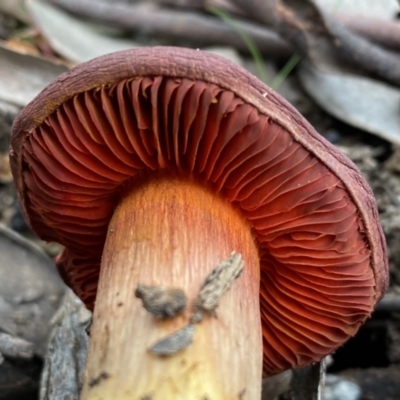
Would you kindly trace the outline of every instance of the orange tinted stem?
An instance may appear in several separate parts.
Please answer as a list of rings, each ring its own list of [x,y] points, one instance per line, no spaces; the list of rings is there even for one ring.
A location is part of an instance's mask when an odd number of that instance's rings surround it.
[[[223,400],[260,399],[262,366],[262,340],[259,307],[259,257],[248,223],[228,202],[193,180],[162,177],[146,181],[123,198],[111,221],[103,255],[100,277],[91,333],[91,340],[83,391],[81,400],[120,399],[184,400],[195,399]],[[232,251],[240,252],[244,260],[244,270],[221,300],[214,316],[206,315],[201,322],[196,324],[192,344],[176,354],[166,357],[151,354],[148,349],[157,341],[187,325],[193,310],[192,305],[206,277],[221,261],[229,257]],[[135,297],[135,289],[138,284],[157,285],[184,289],[189,304],[183,314],[173,319],[160,321],[144,309],[140,300]]]

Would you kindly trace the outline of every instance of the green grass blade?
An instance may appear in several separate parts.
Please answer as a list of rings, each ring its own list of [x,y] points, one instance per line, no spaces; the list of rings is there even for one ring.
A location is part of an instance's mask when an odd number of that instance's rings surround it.
[[[205,9],[209,12],[215,15],[232,27],[241,37],[248,49],[256,65],[259,76],[262,81],[266,83],[267,81],[267,74],[263,58],[261,53],[258,47],[254,41],[240,26],[229,14],[213,6],[210,6]]]

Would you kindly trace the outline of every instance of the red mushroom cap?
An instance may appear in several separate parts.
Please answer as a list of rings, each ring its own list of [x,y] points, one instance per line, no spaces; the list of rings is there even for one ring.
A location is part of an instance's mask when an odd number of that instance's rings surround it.
[[[291,105],[245,70],[222,58],[205,52],[185,49],[154,47],[114,53],[85,63],[60,76],[23,110],[14,124],[10,156],[12,169],[24,213],[35,232],[44,240],[61,242],[66,248],[57,261],[64,278],[90,308],[94,300],[102,251],[110,218],[119,201],[121,190],[128,181],[132,183],[142,172],[170,168],[206,183],[226,197],[250,222],[259,245],[261,276],[260,298],[264,343],[264,365],[267,372],[272,373],[318,360],[338,347],[357,331],[386,289],[388,276],[385,240],[380,226],[374,197],[368,185],[354,164],[317,133]]]

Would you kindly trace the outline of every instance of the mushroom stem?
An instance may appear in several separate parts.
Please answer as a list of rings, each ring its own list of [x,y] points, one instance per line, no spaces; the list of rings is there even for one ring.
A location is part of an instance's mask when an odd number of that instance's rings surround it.
[[[142,183],[139,187],[124,196],[112,218],[104,250],[91,332],[90,346],[81,400],[119,399],[184,400],[197,399],[220,400],[259,399],[261,390],[262,358],[262,339],[259,306],[259,256],[249,225],[232,205],[193,179],[159,177]],[[155,343],[189,324],[194,302],[207,276],[224,259],[228,258],[233,251],[241,253],[244,261],[244,270],[221,299],[215,315],[207,315],[195,327],[192,344],[175,354],[164,357],[150,353],[149,348]],[[187,296],[188,305],[183,314],[171,319],[160,320],[144,309],[141,301],[135,297],[135,288],[140,284],[181,288]]]

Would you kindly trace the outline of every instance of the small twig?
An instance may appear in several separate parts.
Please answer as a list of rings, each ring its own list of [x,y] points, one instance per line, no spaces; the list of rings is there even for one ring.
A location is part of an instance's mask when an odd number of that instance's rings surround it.
[[[291,399],[296,400],[307,400],[311,399],[316,400],[322,400],[325,380],[325,358],[319,362],[300,368],[293,369],[293,372],[291,382]]]
[[[77,15],[111,26],[127,30],[132,30],[159,37],[189,41],[193,44],[210,45],[225,45],[232,46],[241,51],[248,51],[247,46],[240,35],[233,27],[216,17],[192,11],[163,8],[153,4],[142,3],[132,4],[117,4],[92,0],[49,0],[49,2]],[[285,57],[294,52],[275,32],[243,19],[235,19],[237,26],[253,40],[261,52],[276,57]]]
[[[335,14],[335,19],[353,32],[365,38],[382,45],[390,49],[396,50],[400,50],[400,23],[397,21],[390,21],[374,18],[370,18],[363,16],[359,16],[340,14]]]
[[[68,11],[86,18],[118,28],[137,31],[150,35],[166,38],[179,39],[205,45],[222,44],[233,46],[239,50],[248,51],[246,44],[236,30],[216,17],[195,12],[176,9],[161,8],[153,4],[140,3],[136,4],[121,4],[101,3],[91,0],[49,0],[50,2],[59,6]],[[238,19],[236,21],[243,31],[250,35],[261,51],[276,56],[286,56],[291,53],[291,49],[272,31],[250,22]]]
[[[149,35],[179,39],[205,45],[219,44],[232,46],[241,51],[249,51],[248,47],[237,30],[217,18],[198,12],[200,3],[196,3],[193,7],[187,10],[188,2],[171,1],[177,7],[173,9],[165,8],[153,3],[139,2],[131,4],[100,2],[93,0],[48,0],[53,4],[57,5],[70,12],[115,27],[143,32]],[[372,20],[361,16],[347,17],[324,14],[325,19],[340,43],[344,57],[363,66],[368,68],[368,60],[372,59],[369,71],[379,74],[383,74],[382,59],[388,56],[388,61],[398,59],[392,53],[378,46],[378,43],[389,48],[400,49],[400,24],[392,21]],[[276,0],[271,1],[259,0],[232,0],[229,7],[224,2],[221,8],[243,14],[252,21],[241,18],[235,18],[235,22],[245,34],[251,38],[263,54],[267,54],[277,57],[286,57],[292,55],[294,47],[304,51],[305,42],[296,43],[292,46],[290,37],[283,38],[279,35],[291,30],[276,12]],[[365,59],[353,54],[354,47],[365,43],[371,46]],[[218,6],[218,2],[205,1],[203,5],[204,9],[210,6]],[[395,72],[388,72],[389,76],[388,80],[398,79]],[[180,2],[185,9],[178,9]],[[301,25],[313,27],[312,23]],[[377,44],[371,43],[364,38],[370,39]],[[303,2],[297,2],[299,6],[303,6]]]
[[[257,22],[273,26],[278,33],[295,47],[300,54],[308,58],[316,65],[341,68],[345,67],[362,69],[396,85],[400,86],[400,56],[394,52],[388,50],[354,33],[331,15],[322,12],[312,0],[305,0],[301,2],[294,0],[273,0],[269,1],[259,0],[232,0],[232,2],[243,9]]]

